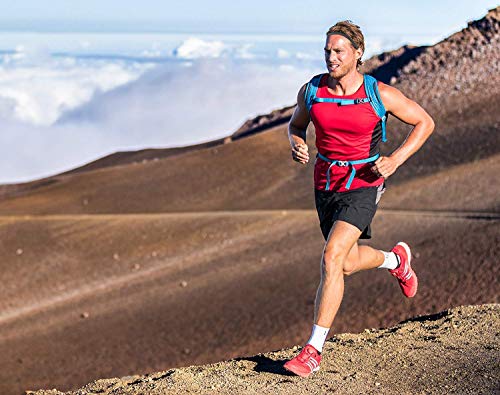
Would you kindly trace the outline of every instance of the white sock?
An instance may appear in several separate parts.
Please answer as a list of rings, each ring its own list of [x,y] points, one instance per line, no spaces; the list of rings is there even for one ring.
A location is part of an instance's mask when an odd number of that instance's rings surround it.
[[[380,250],[384,255],[384,262],[379,266],[377,268],[395,269],[399,265],[399,261],[396,254],[393,252],[387,252]]]
[[[314,324],[313,327],[311,336],[309,340],[308,340],[306,344],[310,344],[314,347],[320,352],[321,352],[330,328],[321,327],[321,326]]]

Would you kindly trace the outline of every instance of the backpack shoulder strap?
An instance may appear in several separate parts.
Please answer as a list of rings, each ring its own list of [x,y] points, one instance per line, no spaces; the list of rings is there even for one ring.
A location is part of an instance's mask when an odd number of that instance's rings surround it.
[[[307,107],[308,111],[310,111],[315,98],[316,98],[316,94],[318,89],[321,78],[323,74],[319,74],[317,75],[316,75],[307,83],[306,88],[304,95],[306,107]]]
[[[372,76],[364,73],[364,78],[365,92],[367,96],[370,100],[370,102],[376,114],[381,118],[382,122],[382,142],[386,142],[386,122],[387,118],[386,114],[387,112],[384,106],[379,92],[377,80]]]

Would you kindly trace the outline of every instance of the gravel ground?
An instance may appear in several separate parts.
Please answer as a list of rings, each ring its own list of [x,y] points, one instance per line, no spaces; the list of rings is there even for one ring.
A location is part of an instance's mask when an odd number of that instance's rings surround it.
[[[323,393],[354,394],[424,394],[435,393],[488,394],[500,392],[500,304],[487,304],[475,306],[462,306],[431,315],[415,317],[390,328],[378,330],[366,329],[362,334],[339,334],[328,341],[325,347],[320,371],[306,379],[291,375],[282,368],[284,361],[298,353],[298,347],[260,354],[247,358],[239,358],[215,364],[174,369],[143,376],[133,376],[95,381],[75,391],[61,392],[55,390],[26,391],[27,394],[45,395],[124,394],[180,394],[184,393],[201,394],[211,393],[224,394],[300,394]]]

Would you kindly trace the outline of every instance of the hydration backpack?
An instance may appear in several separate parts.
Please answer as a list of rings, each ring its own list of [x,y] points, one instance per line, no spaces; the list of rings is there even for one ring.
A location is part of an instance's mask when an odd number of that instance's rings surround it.
[[[307,84],[305,92],[305,100],[306,106],[309,112],[314,103],[325,102],[337,103],[339,105],[354,105],[369,102],[377,115],[379,116],[382,121],[382,142],[386,142],[386,130],[387,112],[382,102],[379,92],[377,81],[374,77],[367,74],[363,74],[365,92],[367,97],[363,98],[350,99],[330,98],[318,98],[316,95],[321,78],[323,74],[318,74],[311,79]]]

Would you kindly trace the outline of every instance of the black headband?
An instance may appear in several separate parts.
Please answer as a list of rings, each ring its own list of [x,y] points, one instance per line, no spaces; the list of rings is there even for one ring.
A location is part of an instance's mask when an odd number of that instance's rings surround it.
[[[351,37],[350,37],[346,34],[342,32],[338,31],[334,31],[334,32],[327,33],[327,36],[332,35],[340,35],[348,39],[356,50],[357,49],[359,48],[359,45],[358,45],[353,41]]]

